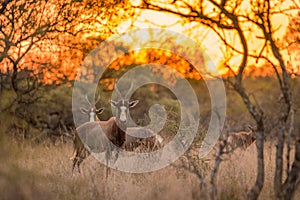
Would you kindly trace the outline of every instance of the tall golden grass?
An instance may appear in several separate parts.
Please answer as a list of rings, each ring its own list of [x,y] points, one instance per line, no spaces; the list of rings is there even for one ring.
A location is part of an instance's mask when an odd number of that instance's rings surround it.
[[[65,144],[51,145],[33,145],[28,142],[21,142],[8,138],[2,136],[0,144],[0,199],[117,199],[147,199],[200,199],[207,196],[208,191],[201,190],[199,181],[195,175],[182,169],[170,166],[155,172],[140,174],[134,174],[126,173],[115,170],[111,170],[107,180],[105,178],[105,167],[91,156],[82,163],[82,174],[79,174],[76,170],[72,176],[71,168],[72,162],[68,159],[72,153],[72,146],[71,141]],[[256,168],[255,145],[252,145],[245,151],[238,150],[230,156],[225,156],[217,176],[217,190],[219,199],[246,199],[246,193],[254,183],[256,174]],[[259,199],[274,199],[274,194],[272,185],[275,167],[275,144],[266,143],[265,148],[265,184]],[[300,198],[300,190],[295,196],[295,200]],[[208,169],[205,173],[208,175],[211,173]],[[211,169],[214,161],[210,161]]]

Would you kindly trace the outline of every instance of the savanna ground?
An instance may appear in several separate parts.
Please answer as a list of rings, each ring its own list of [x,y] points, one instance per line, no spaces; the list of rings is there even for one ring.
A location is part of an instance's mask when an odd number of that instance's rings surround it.
[[[173,165],[154,172],[142,174],[134,174],[111,170],[107,180],[105,176],[105,166],[91,156],[82,163],[82,175],[75,171],[73,175],[71,170],[72,162],[69,158],[73,152],[72,140],[63,143],[57,140],[56,145],[47,140],[40,144],[36,144],[32,139],[17,139],[8,134],[1,123],[0,146],[0,199],[7,199],[204,199],[208,198],[209,189],[201,186],[200,181],[195,174],[179,167],[181,160],[176,161]],[[253,143],[246,151],[236,150],[232,155],[224,155],[217,177],[216,186],[219,199],[246,199],[246,193],[254,184],[257,170],[256,151],[255,145]],[[225,125],[226,130],[235,131],[243,129],[252,122],[240,100],[235,94],[227,90],[227,117]],[[274,199],[273,183],[275,166],[275,151],[276,145],[272,140],[272,135],[275,131],[270,128],[266,134],[265,153],[265,184],[259,199]],[[263,98],[262,105],[268,107],[268,101],[276,98],[276,91],[272,90],[272,81],[248,80],[253,91],[256,91],[256,97]],[[207,182],[213,169],[215,158],[212,151],[209,156],[205,158],[204,165],[199,162],[199,166]],[[299,185],[294,199],[300,199],[300,190]],[[258,88],[269,88],[271,93],[267,94]],[[297,80],[294,80],[294,90],[298,87]],[[296,122],[295,130],[299,131],[297,125],[300,124]]]
[[[1,138],[0,185],[1,199],[198,199],[206,196],[209,191],[202,190],[195,174],[190,173],[183,169],[172,166],[154,172],[142,174],[134,174],[111,170],[107,181],[105,178],[105,167],[91,156],[82,163],[82,175],[75,172],[72,176],[71,167],[71,161],[68,159],[72,152],[72,145],[69,141],[65,146],[60,143],[56,145],[46,146],[33,146],[27,142],[21,143],[14,140]],[[245,152],[238,150],[221,164],[220,171],[217,177],[217,187],[221,199],[245,199],[247,190],[254,184],[256,171],[255,145],[251,145]],[[259,199],[274,199],[274,194],[272,188],[274,169],[275,171],[275,144],[267,143],[265,149],[265,185]],[[299,189],[294,199],[299,199],[300,193]],[[206,169],[205,173],[210,174],[212,170]],[[213,162],[208,165],[212,167]]]

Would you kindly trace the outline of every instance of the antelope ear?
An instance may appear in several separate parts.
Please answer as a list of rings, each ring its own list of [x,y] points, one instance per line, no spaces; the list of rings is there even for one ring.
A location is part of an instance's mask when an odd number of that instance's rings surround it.
[[[249,125],[248,124],[248,129],[249,127],[250,131],[255,132],[255,128],[253,126]]]
[[[81,106],[80,110],[83,114],[87,114],[88,112],[88,110],[82,107]]]
[[[136,106],[139,102],[139,100],[133,100],[135,101],[130,101],[129,104],[129,108],[132,108]]]
[[[96,109],[96,114],[101,114],[104,110],[104,108],[98,108],[100,109]]]
[[[110,100],[110,104],[115,107],[117,107],[117,102],[112,100]]]

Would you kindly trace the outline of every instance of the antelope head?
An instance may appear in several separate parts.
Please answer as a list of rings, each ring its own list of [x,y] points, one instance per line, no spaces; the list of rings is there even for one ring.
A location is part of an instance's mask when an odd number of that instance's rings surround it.
[[[254,127],[250,125],[248,125],[248,127],[250,130],[249,134],[250,132],[251,134],[253,143],[255,140],[256,142],[256,135],[255,130],[256,132],[256,127]]]
[[[80,108],[81,112],[88,115],[89,116],[89,120],[90,122],[94,122],[97,118],[96,119],[97,114],[101,114],[103,112],[104,108],[101,108],[97,109],[94,104],[93,106],[92,104],[89,100],[86,94],[85,98],[89,105],[89,108],[87,109],[82,107]],[[100,95],[99,95],[95,103],[96,104],[100,99]]]
[[[127,127],[129,111],[129,109],[135,107],[139,102],[139,100],[135,100],[131,101],[129,100],[128,96],[133,87],[133,86],[132,82],[130,88],[127,93],[124,97],[123,97],[117,86],[116,82],[115,81],[114,88],[118,95],[118,101],[115,101],[111,100],[111,105],[115,107],[116,109],[116,122],[118,127],[124,131],[126,131]]]

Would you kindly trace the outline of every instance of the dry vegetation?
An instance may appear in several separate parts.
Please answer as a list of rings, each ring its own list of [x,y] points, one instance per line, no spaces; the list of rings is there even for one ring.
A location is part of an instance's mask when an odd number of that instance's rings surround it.
[[[103,40],[114,34],[118,25],[130,18],[134,21],[138,19],[129,1],[69,0],[45,0],[41,1],[27,0],[5,0],[0,3],[0,41],[0,199],[206,199],[214,192],[216,199],[284,199],[294,192],[294,183],[298,181],[294,199],[300,199],[300,138],[300,121],[299,117],[300,103],[299,65],[283,54],[281,50],[287,50],[289,55],[299,55],[299,22],[299,14],[288,14],[292,10],[300,11],[296,0],[293,5],[281,11],[280,7],[287,1],[253,0],[249,6],[250,10],[243,13],[244,1],[169,1],[169,7],[159,3],[152,5],[155,1],[144,1],[138,8],[170,13],[183,19],[183,23],[199,23],[217,34],[226,51],[221,69],[228,71],[226,77],[227,113],[224,131],[240,131],[250,124],[257,124],[257,150],[253,144],[245,151],[238,149],[231,155],[222,155],[222,162],[216,175],[215,188],[209,185],[216,159],[212,152],[205,162],[192,158],[178,160],[179,165],[185,160],[202,174],[193,173],[174,165],[155,172],[143,174],[131,174],[113,170],[106,181],[105,176],[105,167],[90,156],[82,165],[82,174],[72,174],[72,163],[69,159],[72,153],[72,144],[70,140],[65,143],[55,142],[56,136],[65,136],[74,130],[74,123],[71,116],[72,86],[76,70],[87,53]],[[134,94],[143,102],[132,114],[136,114],[134,120],[140,125],[147,125],[150,117],[145,114],[153,103],[164,105],[168,115],[165,130],[160,133],[168,142],[178,130],[179,118],[178,102],[167,91],[144,87]],[[106,88],[99,92],[105,97],[101,103],[101,107],[109,108],[107,99],[112,91],[108,90],[109,83],[140,63],[134,56],[132,62],[130,53],[122,58],[127,61],[115,60],[103,81]],[[191,85],[196,88],[201,112],[199,133],[204,133],[208,125],[211,115],[210,97],[203,81],[190,80]],[[200,76],[190,76],[194,71],[188,62],[178,62],[179,57],[175,55],[169,57],[153,51],[145,54],[143,62],[164,64],[183,69],[185,77],[196,78]],[[279,13],[284,14],[291,18],[286,35],[278,40],[275,34],[278,31],[273,17]],[[291,137],[292,144],[290,164],[296,156],[293,168],[287,170],[287,143]],[[249,61],[254,58],[265,63],[258,68],[251,66]],[[241,42],[238,46],[229,36],[232,32],[237,32],[236,39]],[[106,109],[100,120],[106,120],[110,115],[110,109]],[[237,56],[241,58],[239,66],[233,65],[231,61]],[[94,78],[95,71],[87,74],[82,78],[88,80]],[[261,49],[250,45],[257,40],[262,42]],[[212,11],[206,12],[206,5],[202,2],[211,3],[213,7]],[[170,79],[168,71],[162,71],[162,76],[166,79]],[[282,175],[291,178],[283,184]],[[200,185],[202,175],[207,186]],[[193,25],[190,33],[197,36]],[[85,96],[86,90],[81,88],[80,94]],[[98,33],[85,36],[86,31]],[[250,79],[247,75],[262,75]],[[120,43],[119,51],[126,51]],[[190,152],[199,152],[193,146]],[[200,141],[205,134],[198,134]],[[184,8],[177,10],[178,5]],[[195,109],[191,105],[190,112]],[[177,46],[170,42],[172,47]],[[252,34],[256,39],[251,39]],[[272,76],[263,77],[268,74]]]
[[[14,141],[9,139],[1,142],[2,151],[0,173],[0,187],[1,199],[93,199],[151,199],[155,198],[168,199],[183,199],[185,196],[192,200],[197,183],[195,178],[188,176],[182,176],[186,173],[177,174],[178,172],[170,167],[156,172],[145,174],[130,174],[112,170],[107,181],[105,179],[105,174],[104,165],[100,164],[93,157],[89,157],[82,165],[82,174],[75,173],[72,177],[71,168],[71,162],[68,158],[72,152],[72,144],[45,147],[45,146],[34,147],[30,144],[24,143],[21,145]]]
[[[34,136],[23,139],[16,136],[8,126],[15,119],[8,115],[2,115],[0,129],[0,199],[208,199],[211,187],[201,187],[197,174],[188,171],[179,167],[181,160],[179,160],[173,165],[152,173],[138,174],[125,173],[115,170],[110,170],[110,175],[106,181],[105,176],[106,168],[91,156],[86,159],[81,166],[82,174],[77,173],[77,169],[72,176],[72,162],[69,158],[73,152],[71,139],[62,144],[58,139],[54,145],[49,138],[40,143],[36,143]],[[245,151],[238,149],[231,155],[224,155],[216,179],[217,199],[246,199],[247,193],[254,184],[257,171],[256,149],[254,143]],[[273,187],[275,166],[275,159],[276,143],[271,139],[276,133],[276,129],[268,128],[266,134],[266,142],[264,146],[265,162],[265,183],[259,199],[275,199]],[[225,131],[231,131],[246,130],[247,125],[251,124],[251,118],[237,96],[228,89],[227,94],[228,107]],[[255,89],[262,86],[267,87],[273,83],[269,81],[257,81],[250,81],[248,85],[256,92],[256,97],[261,97],[263,105],[270,107],[270,112],[275,109],[269,105],[270,99],[276,97],[277,92],[272,90],[271,95],[266,96],[262,91]],[[209,166],[204,168],[202,163],[195,159],[196,167],[202,171],[206,183],[208,183],[215,163],[214,151],[206,159],[205,163]],[[206,118],[210,118],[209,112],[205,108],[209,105],[203,92],[198,102],[202,108],[202,123],[206,124]],[[166,133],[176,128],[176,123],[169,118],[166,129],[162,135],[169,140],[173,136]],[[298,184],[295,200],[300,198],[300,188]],[[299,88],[298,79],[293,82],[295,91]],[[299,131],[298,120],[296,117],[295,131]],[[272,119],[268,119],[269,127],[273,127]],[[145,88],[140,91],[146,94],[150,93]],[[57,88],[56,93],[64,92],[61,88]],[[169,101],[168,104],[177,104]],[[26,134],[32,135],[32,131]],[[193,149],[196,153],[199,149]],[[203,132],[204,128],[198,131]],[[295,105],[299,105],[297,100]],[[191,148],[196,148],[196,144]],[[283,165],[286,166],[286,160]]]
[[[218,176],[217,187],[220,194],[221,199],[246,199],[247,191],[251,188],[255,181],[255,178],[257,171],[256,149],[254,143],[245,151],[238,149],[233,154],[221,164],[220,170]],[[265,184],[263,189],[260,195],[259,199],[275,199],[273,188],[273,184],[275,167],[275,152],[276,148],[274,143],[267,142],[264,149],[265,163]],[[294,199],[299,199],[300,192],[296,192]]]
[[[72,146],[70,142],[64,145],[60,143],[56,145],[33,145],[26,141],[21,143],[11,138],[1,137],[0,178],[0,193],[1,199],[193,199],[206,198],[209,191],[201,190],[199,181],[195,175],[177,167],[171,166],[155,172],[143,174],[132,174],[121,172],[116,170],[112,170],[107,180],[105,178],[105,167],[92,157],[85,160],[82,166],[82,174],[75,173],[72,175],[71,168],[72,162],[68,159],[72,152]],[[238,150],[230,156],[225,156],[217,176],[217,188],[220,199],[245,199],[247,189],[248,191],[255,181],[256,169],[255,145],[251,145],[246,151]],[[265,185],[259,199],[274,199],[274,194],[272,186],[275,167],[275,145],[268,142],[265,146],[266,170]],[[299,199],[300,193],[299,191],[293,199]],[[214,162],[212,160],[209,166],[213,167]],[[204,173],[211,174],[210,169]]]

